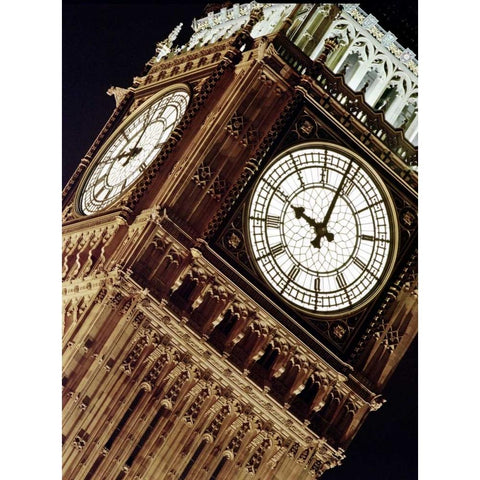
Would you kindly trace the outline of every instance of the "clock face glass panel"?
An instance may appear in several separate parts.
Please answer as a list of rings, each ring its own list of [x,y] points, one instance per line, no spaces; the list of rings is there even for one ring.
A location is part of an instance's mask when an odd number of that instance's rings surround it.
[[[309,146],[286,152],[272,162],[257,181],[248,208],[248,237],[253,260],[262,277],[276,292],[293,305],[314,314],[328,314],[345,311],[363,305],[382,285],[396,248],[395,224],[386,189],[370,167],[352,154],[328,147]]]
[[[91,214],[103,209],[117,200],[142,174],[157,156],[173,130],[177,126],[185,112],[189,101],[189,95],[185,90],[177,89],[164,95],[159,99],[143,108],[135,117],[122,126],[97,161],[88,177],[81,194],[79,206],[83,214]]]

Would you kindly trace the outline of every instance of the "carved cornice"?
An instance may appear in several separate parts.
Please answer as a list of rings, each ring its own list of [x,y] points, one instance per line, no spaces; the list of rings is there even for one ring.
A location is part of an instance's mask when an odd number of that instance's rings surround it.
[[[160,62],[152,65],[148,75],[154,74],[161,70],[168,70],[175,66],[179,66],[191,62],[195,61],[203,57],[212,55],[219,52],[224,54],[231,48],[232,40],[228,39],[223,41],[217,42],[213,44],[205,46],[201,49],[183,52],[174,57],[164,59]]]
[[[171,347],[183,356],[188,352],[192,359],[192,363],[201,371],[209,371],[209,382],[219,386],[224,392],[231,391],[230,397],[243,406],[240,409],[250,411],[250,415],[261,419],[263,425],[270,424],[272,428],[284,437],[290,437],[306,446],[320,439],[301,422],[283,408],[264,391],[254,384],[250,379],[240,372],[232,365],[226,366],[224,358],[193,333],[189,333],[182,321],[168,307],[149,298],[143,301],[139,307],[153,327],[164,331],[168,331]],[[333,457],[342,453],[330,445],[325,445],[327,452]]]

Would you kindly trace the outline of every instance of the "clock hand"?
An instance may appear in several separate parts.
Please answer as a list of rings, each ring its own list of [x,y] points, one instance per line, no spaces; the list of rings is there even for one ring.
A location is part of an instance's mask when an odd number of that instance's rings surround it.
[[[327,231],[327,225],[329,221],[337,200],[347,178],[347,176],[352,166],[352,163],[350,163],[347,168],[336,191],[325,216],[322,222],[318,222],[315,227],[316,236],[314,240],[311,242],[314,247],[320,248],[320,240],[324,235],[330,243],[334,239],[334,234]]]
[[[312,225],[315,229],[318,223],[316,222],[305,214],[305,209],[302,207],[296,207],[292,205],[293,210],[295,211],[295,215],[297,219],[302,218],[304,218],[311,227]]]
[[[123,152],[116,156],[111,158],[109,161],[110,165],[110,167],[108,171],[110,172],[113,167],[114,164],[120,160],[124,158],[127,158],[124,162],[120,164],[121,167],[125,167],[128,163],[133,154],[134,155],[139,154],[142,149],[142,147],[133,147],[128,150],[123,151]]]
[[[126,166],[129,162],[131,157],[137,155],[142,149],[142,147],[137,147],[138,143],[137,141],[137,145],[129,150],[121,154],[118,158],[119,159],[125,156],[127,157],[124,163],[121,164],[122,167]]]
[[[340,183],[336,191],[332,201],[322,223],[326,227],[327,223],[328,223],[336,202],[345,182],[347,178],[347,176],[352,166],[352,161],[348,166]]]
[[[156,112],[156,110],[145,119],[143,125],[143,129],[139,135],[134,147],[133,147],[128,151],[126,151],[119,155],[115,160],[120,159],[124,157],[128,158],[120,166],[125,167],[129,162],[132,156],[136,155],[142,151],[142,147],[138,146],[146,131]]]
[[[320,239],[324,236],[326,237],[329,242],[333,241],[335,235],[327,231],[327,226],[322,223],[317,223],[317,225],[315,228],[316,237],[314,239],[311,243],[313,247],[320,248]]]
[[[296,207],[292,205],[292,207],[295,212],[296,218],[301,218],[305,219],[310,226],[314,227],[316,235],[314,239],[311,243],[315,248],[320,248],[320,240],[324,235],[330,243],[334,238],[333,234],[327,231],[326,227],[325,222],[317,222],[312,219],[305,214],[305,209],[302,207]]]

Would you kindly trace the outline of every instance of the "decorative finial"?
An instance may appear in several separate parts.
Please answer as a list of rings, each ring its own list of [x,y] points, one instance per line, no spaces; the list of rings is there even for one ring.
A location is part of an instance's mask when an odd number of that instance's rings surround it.
[[[183,26],[183,23],[181,23],[176,27],[175,27],[169,35],[167,39],[169,43],[170,48],[171,47],[178,36]]]
[[[328,38],[325,40],[324,47],[320,53],[320,54],[316,61],[323,64],[326,60],[328,56],[332,51],[336,49],[339,44],[339,40],[337,36],[333,36],[333,37]]]
[[[177,38],[183,26],[183,23],[181,23],[176,27],[175,27],[166,39],[161,42],[157,43],[156,48],[156,55],[157,53],[156,59],[157,61],[165,57],[170,53],[172,49],[173,43]]]

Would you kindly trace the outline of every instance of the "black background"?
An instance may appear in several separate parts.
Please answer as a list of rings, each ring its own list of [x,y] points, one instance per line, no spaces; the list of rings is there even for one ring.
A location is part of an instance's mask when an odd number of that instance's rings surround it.
[[[176,43],[180,45],[189,39],[192,19],[203,17],[204,3],[183,4],[161,3],[113,3],[63,2],[62,14],[62,185],[66,183],[81,159],[93,142],[115,107],[114,99],[105,93],[110,86],[130,87],[134,76],[140,76],[145,63],[154,55],[156,43],[165,39],[175,26],[183,21],[183,29]],[[384,392],[387,402],[380,410],[371,414],[348,449],[343,466],[326,472],[323,478],[331,480],[415,480],[417,476],[417,342],[415,340]],[[417,52],[417,12],[415,2],[389,2],[379,3],[360,3],[361,8],[377,17],[381,26],[395,34],[402,46]]]

